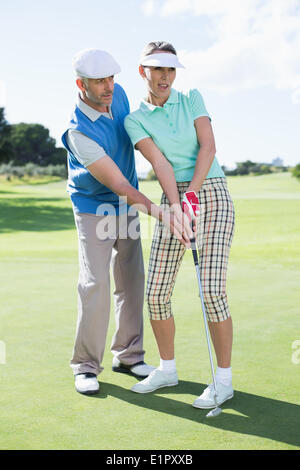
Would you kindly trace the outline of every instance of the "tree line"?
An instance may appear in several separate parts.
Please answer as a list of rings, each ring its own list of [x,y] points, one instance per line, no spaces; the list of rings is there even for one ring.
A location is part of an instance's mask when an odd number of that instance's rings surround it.
[[[289,166],[284,166],[281,158],[275,158],[272,163],[261,163],[253,162],[249,160],[241,162],[236,162],[236,169],[229,169],[223,165],[222,168],[226,176],[251,175],[261,175],[280,172],[285,172],[289,171]],[[158,179],[157,178],[153,170],[150,171],[145,179],[149,181]],[[293,175],[296,176],[293,169]]]
[[[300,180],[300,163],[291,168],[283,165],[282,159],[276,157],[271,164],[267,163],[256,163],[249,160],[242,162],[236,162],[236,168],[232,170],[227,169],[224,165],[222,167],[225,174],[230,176],[243,175],[254,175],[256,176],[266,174],[274,173],[291,171],[292,176]]]
[[[289,167],[283,165],[283,161],[279,158],[274,159],[272,163],[259,163],[248,160],[241,162],[236,162],[236,168],[232,170],[229,169],[225,166],[221,166],[225,174],[230,176],[243,175],[261,175],[268,174],[276,172],[285,172],[289,170]]]
[[[51,165],[66,165],[66,149],[62,147],[56,147],[56,141],[51,137],[47,128],[40,124],[21,123],[15,124],[11,124],[6,120],[4,107],[0,107],[0,165],[8,163],[12,166],[22,167],[29,163],[44,167]]]

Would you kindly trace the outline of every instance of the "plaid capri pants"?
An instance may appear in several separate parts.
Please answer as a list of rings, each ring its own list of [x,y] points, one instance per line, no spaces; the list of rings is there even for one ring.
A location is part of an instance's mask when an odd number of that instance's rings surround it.
[[[235,216],[233,202],[228,191],[226,178],[212,178],[205,180],[198,194],[200,205],[200,212],[197,218],[197,245],[199,253],[199,262],[204,300],[208,321],[215,322],[223,321],[230,317],[226,292],[226,277],[229,254],[234,231]],[[146,293],[149,315],[152,320],[163,320],[172,317],[171,298],[175,283],[176,277],[186,249],[177,239],[161,222],[157,221],[155,226],[150,255]],[[181,200],[190,183],[188,182],[177,183],[178,190]],[[161,199],[161,207],[168,208],[170,204],[163,192]]]

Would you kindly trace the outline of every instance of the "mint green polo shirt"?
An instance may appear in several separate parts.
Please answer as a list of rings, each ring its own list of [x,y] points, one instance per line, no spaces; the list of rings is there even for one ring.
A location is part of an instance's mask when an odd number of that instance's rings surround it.
[[[197,89],[192,89],[185,93],[181,93],[172,88],[169,98],[163,107],[155,106],[142,99],[139,109],[126,116],[124,124],[127,132],[134,146],[141,140],[145,138],[152,138],[154,142],[171,164],[174,170],[175,178],[177,182],[191,181],[193,177],[198,153],[200,149],[194,124],[195,119],[202,116],[210,117],[207,111],[202,97]],[[206,178],[226,177],[218,162],[215,156],[212,165]]]

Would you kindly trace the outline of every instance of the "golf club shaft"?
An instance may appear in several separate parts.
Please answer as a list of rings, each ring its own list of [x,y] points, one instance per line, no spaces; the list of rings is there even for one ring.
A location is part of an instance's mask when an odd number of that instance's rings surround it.
[[[200,272],[196,243],[195,238],[194,238],[190,240],[191,244],[192,252],[195,266],[197,275],[199,290],[199,294],[201,301],[203,316],[205,328],[207,344],[208,346],[209,356],[211,369],[214,387],[215,395],[216,397],[217,393],[216,381],[215,377],[214,368],[210,341],[209,332],[204,302]]]

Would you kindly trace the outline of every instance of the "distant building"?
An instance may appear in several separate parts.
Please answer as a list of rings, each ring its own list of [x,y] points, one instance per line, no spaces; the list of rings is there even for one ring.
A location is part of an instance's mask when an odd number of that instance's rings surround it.
[[[274,166],[279,167],[280,167],[284,166],[284,162],[283,159],[279,158],[281,157],[276,157],[278,158],[273,159],[271,164]]]

